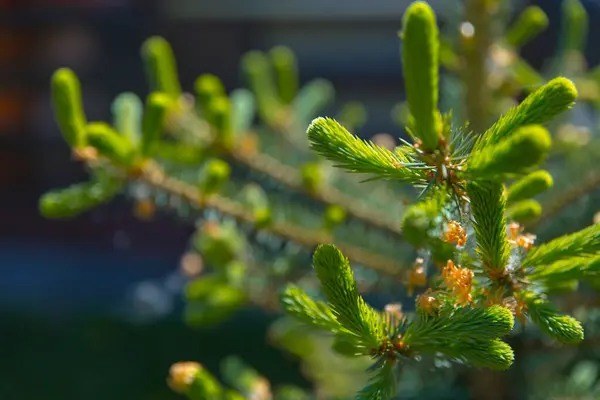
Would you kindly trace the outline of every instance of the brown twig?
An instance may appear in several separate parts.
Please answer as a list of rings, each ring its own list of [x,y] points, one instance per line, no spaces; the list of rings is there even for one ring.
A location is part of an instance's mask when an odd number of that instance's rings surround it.
[[[197,188],[193,186],[166,175],[156,163],[148,163],[137,178],[156,188],[181,197],[198,208],[212,208],[241,221],[253,224],[255,220],[253,214],[247,211],[244,206],[231,200],[216,194],[203,198]],[[341,251],[351,260],[379,272],[397,278],[406,268],[394,260],[375,254],[363,249],[341,243],[335,243]],[[329,235],[282,222],[274,222],[263,229],[264,230],[308,248],[315,248],[322,243],[330,243],[335,240]]]

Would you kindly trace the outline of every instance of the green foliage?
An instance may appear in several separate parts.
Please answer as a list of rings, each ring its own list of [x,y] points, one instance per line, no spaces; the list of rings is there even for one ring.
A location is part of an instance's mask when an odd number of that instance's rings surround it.
[[[514,203],[522,200],[526,200],[534,197],[550,189],[553,184],[553,178],[546,170],[538,170],[527,175],[516,182],[509,187],[507,193],[507,203]]]
[[[219,159],[210,159],[204,166],[200,174],[199,186],[203,195],[209,195],[218,192],[229,179],[231,174],[231,166],[226,162]]]
[[[553,305],[541,297],[533,295],[528,295],[527,302],[528,314],[531,319],[539,328],[550,336],[563,343],[576,343],[581,341],[584,337],[583,329],[580,323],[572,317],[564,315],[558,314]]]
[[[596,224],[574,233],[564,235],[549,242],[541,245],[529,252],[523,261],[523,266],[530,267],[549,264],[559,260],[575,257],[590,256],[596,255],[600,249],[600,224]]]
[[[171,105],[171,99],[165,93],[155,92],[149,95],[147,99],[142,125],[142,139],[140,145],[140,151],[143,156],[149,156],[153,154],[157,146],[164,128],[169,108]]]
[[[326,80],[318,78],[309,82],[301,88],[292,105],[297,124],[303,128],[307,126],[318,112],[333,102],[335,92],[332,84]]]
[[[547,16],[541,8],[537,6],[528,6],[519,16],[513,24],[508,30],[505,37],[506,42],[511,46],[519,48],[526,44],[547,28],[549,23]]]
[[[530,279],[535,280],[553,281],[573,279],[584,279],[588,277],[595,276],[600,272],[600,258],[596,256],[592,256],[590,257],[579,257],[567,258],[553,263],[549,265],[539,266],[530,275]]]
[[[141,99],[135,94],[128,91],[117,96],[113,102],[111,108],[113,116],[113,125],[116,131],[125,136],[137,147],[142,133],[141,130],[142,125],[143,105]]]
[[[242,63],[242,69],[246,80],[249,86],[256,98],[259,113],[263,119],[269,123],[273,123],[276,118],[275,111],[279,108],[280,104],[278,98],[276,85],[273,78],[271,69],[268,58],[262,53],[258,51],[250,51],[243,56]]]
[[[290,284],[282,293],[280,300],[285,311],[303,322],[318,328],[334,332],[339,332],[344,331],[344,329],[329,306],[325,303],[311,299],[303,290],[298,287]]]
[[[357,347],[362,348],[365,354],[369,354],[372,350],[380,347],[386,336],[386,328],[379,314],[365,302],[359,294],[356,282],[347,258],[334,245],[320,245],[315,252],[313,260],[313,265],[325,295],[338,321],[344,329],[356,336]]]
[[[410,112],[414,120],[414,126],[410,127],[413,132],[422,142],[425,149],[431,151],[436,149],[439,142],[441,130],[441,121],[437,105],[438,101],[439,35],[434,12],[427,3],[418,1],[411,4],[405,14],[403,20],[402,43],[402,60],[406,87],[406,91]]]
[[[209,108],[211,103],[215,98],[225,96],[225,89],[222,82],[217,76],[210,74],[203,74],[197,78],[194,84],[195,92],[198,103],[200,114],[205,116],[209,122],[214,124],[214,120],[211,115]]]
[[[60,128],[64,138],[69,145],[76,148],[84,146],[86,142],[85,128],[87,121],[83,108],[81,89],[79,80],[73,71],[67,68],[61,68],[54,73],[51,80],[52,98],[52,104],[56,121]]]
[[[512,108],[487,130],[479,139],[475,145],[475,150],[480,150],[489,145],[493,145],[504,139],[508,138],[522,126],[536,124],[543,124],[551,120],[559,114],[570,109],[573,105],[578,93],[573,83],[569,80],[563,77],[559,77],[552,80],[537,90],[532,93],[521,103],[517,106]]]
[[[549,133],[542,127],[538,125],[532,125],[519,128],[509,137],[495,144],[487,146],[479,151],[472,153],[468,160],[466,170],[474,177],[483,179],[498,180],[502,180],[507,177],[524,173],[544,161],[551,147],[552,141]]]
[[[508,216],[511,220],[524,225],[534,222],[540,218],[542,214],[542,207],[540,203],[535,200],[529,199],[527,200],[523,200],[512,205],[507,211]]]
[[[43,195],[39,201],[39,208],[41,215],[46,218],[57,219],[69,218],[77,216],[94,208],[110,200],[122,190],[123,182],[118,180],[95,179],[91,181],[75,184],[63,189],[59,189],[53,190]]]
[[[174,100],[178,98],[181,94],[181,88],[179,82],[176,63],[173,51],[170,45],[164,38],[157,36],[153,36],[144,42],[141,53],[145,66],[146,72],[152,91],[158,91],[166,93]]]
[[[213,126],[218,135],[219,142],[225,146],[232,146],[234,134],[232,123],[231,106],[229,99],[225,96],[220,96],[213,99],[208,106],[209,113],[213,120]]]
[[[562,4],[563,12],[564,35],[562,39],[562,48],[564,52],[575,51],[583,51],[585,46],[588,31],[589,19],[587,12],[579,0],[564,0]]]
[[[85,129],[87,140],[89,145],[97,149],[98,153],[115,162],[116,164],[124,166],[131,166],[135,160],[135,148],[129,138],[118,133],[109,125],[103,122],[92,122],[87,125]]]
[[[490,340],[507,335],[512,330],[514,323],[513,314],[507,309],[500,306],[493,306],[486,308],[475,308],[463,307],[446,309],[436,317],[422,316],[409,326],[404,336],[404,341],[413,347],[426,348],[439,346],[439,342],[459,342],[473,340]]]
[[[277,46],[270,50],[269,55],[275,70],[279,97],[285,105],[292,102],[297,95],[299,83],[296,58],[294,53],[289,48],[282,46]]]
[[[423,356],[498,370],[508,369],[515,359],[511,347],[501,339],[512,331],[515,318],[529,318],[546,334],[568,344],[583,340],[583,328],[576,319],[559,313],[547,295],[574,291],[580,281],[595,282],[600,272],[600,233],[599,224],[533,247],[533,237],[511,221],[527,225],[541,216],[541,204],[532,198],[551,188],[554,179],[545,170],[532,171],[547,158],[552,143],[549,132],[542,126],[573,106],[578,93],[572,82],[562,76],[548,81],[515,53],[549,24],[539,7],[528,7],[499,42],[491,37],[491,2],[467,2],[463,21],[472,21],[474,36],[462,25],[458,49],[450,39],[441,42],[434,12],[420,0],[410,5],[402,21],[402,52],[407,102],[394,111],[414,143],[377,145],[352,133],[365,124],[366,112],[360,102],[347,103],[336,120],[317,116],[335,99],[332,83],[318,78],[300,88],[296,57],[288,47],[275,47],[267,53],[252,51],[244,55],[241,68],[250,89],[237,89],[228,94],[217,75],[203,74],[194,82],[196,108],[182,95],[171,46],[161,37],[152,37],[143,44],[142,52],[151,88],[143,113],[140,99],[127,92],[113,101],[113,125],[85,120],[78,78],[68,69],[58,70],[52,80],[52,96],[57,121],[76,158],[85,163],[94,180],[42,196],[39,211],[48,218],[70,217],[84,212],[125,190],[147,207],[169,207],[190,221],[201,217],[191,244],[201,265],[184,272],[194,277],[185,288],[187,322],[199,328],[218,324],[246,305],[275,309],[278,288],[285,280],[298,280],[279,293],[279,303],[288,314],[313,329],[288,328],[285,348],[301,358],[316,349],[308,334],[327,339],[311,363],[338,376],[316,377],[318,395],[331,394],[322,388],[326,379],[334,387],[352,359],[371,363],[369,383],[357,394],[357,399],[390,399],[396,394],[398,377]],[[272,395],[268,381],[239,359],[227,358],[221,368],[229,390],[199,365],[188,364],[173,388],[191,399],[234,400]],[[588,17],[578,0],[564,3],[567,29],[563,67],[589,99],[594,98],[594,78],[578,76]],[[395,193],[410,197],[403,189],[392,188],[382,200],[379,188],[355,185],[356,180],[332,170],[330,164],[314,159],[315,153],[352,173],[366,174],[369,181],[380,179],[411,184],[419,191],[419,200],[399,214]],[[364,300],[359,290],[397,290],[399,285],[426,290],[416,301],[416,313],[403,314],[395,303],[377,311]],[[438,109],[439,60],[450,71],[461,74],[442,83],[466,88],[448,96],[454,110],[441,115]],[[515,102],[511,97],[530,90],[539,87],[485,130],[491,114]],[[306,399],[307,392],[290,387],[275,392],[275,399]],[[303,269],[308,253],[315,248],[312,274]],[[327,302],[311,297],[318,282]],[[405,241],[418,249],[418,259],[403,246]],[[358,380],[344,388],[346,394],[362,385]],[[466,97],[466,110],[454,99]],[[516,177],[517,181],[505,190],[504,183]],[[414,267],[402,271],[403,262]],[[149,198],[137,197],[147,190]],[[163,129],[170,135],[161,140]]]
[[[232,113],[232,128],[235,133],[239,133],[248,131],[252,125],[256,110],[256,103],[251,91],[244,89],[236,89],[230,93],[230,98]]]
[[[406,168],[404,164],[410,163],[410,159],[406,156],[392,152],[385,148],[376,145],[369,141],[365,141],[350,133],[336,121],[330,118],[317,118],[310,125],[307,132],[311,147],[315,151],[324,157],[336,163],[336,167],[343,168],[355,173],[373,174],[377,178],[404,181],[414,183],[419,182],[423,177],[423,172],[410,168]]]
[[[468,183],[467,187],[467,191],[471,200],[470,204],[472,212],[475,232],[477,241],[477,252],[484,267],[490,270],[503,270],[506,266],[510,253],[510,246],[507,239],[505,210],[506,204],[505,190],[500,183],[484,182],[478,183],[473,181]]]

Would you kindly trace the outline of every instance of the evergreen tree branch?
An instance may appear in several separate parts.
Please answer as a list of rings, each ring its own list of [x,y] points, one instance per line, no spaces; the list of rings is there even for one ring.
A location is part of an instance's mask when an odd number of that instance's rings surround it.
[[[316,152],[337,165],[334,166],[356,173],[372,174],[377,179],[384,179],[404,181],[408,183],[417,183],[425,180],[425,175],[422,171],[404,165],[413,162],[408,156],[393,152],[357,137],[351,134],[335,120],[328,118],[317,118],[312,122],[307,131],[311,147]]]
[[[316,250],[313,259],[313,266],[315,270],[323,291],[339,323],[348,331],[357,337],[357,346],[363,349],[364,354],[370,354],[375,350],[380,348],[386,338],[387,329],[379,313],[369,306],[359,294],[357,285],[348,260],[334,245],[319,245]]]
[[[538,125],[522,126],[509,137],[497,143],[471,153],[465,169],[475,178],[494,180],[502,180],[515,175],[522,174],[544,161],[552,144],[550,135],[546,129]]]
[[[594,276],[600,273],[600,257],[593,256],[591,257],[577,257],[564,259],[548,265],[538,265],[534,267],[532,272],[528,275],[530,280],[535,281],[535,280],[552,281],[562,281],[572,279],[580,280],[590,276]]]
[[[583,340],[584,336],[584,332],[580,323],[572,317],[565,315],[560,315],[552,304],[540,296],[530,294],[526,296],[527,308],[527,314],[536,325],[545,333],[561,342],[570,344],[577,343]]]
[[[497,305],[486,308],[480,308],[460,307],[455,309],[449,307],[441,311],[438,316],[423,315],[418,317],[408,327],[402,341],[416,350],[430,353],[439,351],[443,353],[443,347],[447,345],[456,345],[467,344],[473,341],[489,341],[506,335],[513,329],[514,321],[512,313],[506,308]]]
[[[506,228],[505,206],[506,200],[503,186],[499,183],[485,182],[478,182],[470,181],[467,186],[467,192],[469,196],[477,242],[477,251],[484,267],[490,272],[497,272],[504,271],[508,261],[510,253],[510,246],[507,235]]]
[[[550,264],[556,261],[575,257],[590,256],[596,256],[600,250],[600,224],[595,224],[577,232],[564,235],[553,240],[536,247],[529,252],[522,263],[523,267],[530,267]]]
[[[337,319],[335,315],[327,304],[319,301],[316,301],[309,297],[307,293],[295,285],[288,285],[282,293],[280,299],[282,306],[286,312],[292,315],[301,321],[315,327],[335,333],[345,330]]]
[[[512,108],[504,115],[500,117],[496,123],[483,134],[475,144],[474,152],[481,150],[487,146],[495,144],[506,138],[510,137],[518,128],[526,125],[539,124],[543,124],[551,120],[556,116],[572,107],[577,96],[577,90],[571,81],[563,77],[559,77],[552,80],[531,94],[522,102],[517,106]]]
[[[402,59],[406,94],[410,112],[414,120],[414,125],[410,128],[421,141],[425,150],[432,151],[438,147],[442,127],[438,104],[439,37],[438,29],[434,12],[428,4],[420,0],[411,4],[403,17],[402,46]]]

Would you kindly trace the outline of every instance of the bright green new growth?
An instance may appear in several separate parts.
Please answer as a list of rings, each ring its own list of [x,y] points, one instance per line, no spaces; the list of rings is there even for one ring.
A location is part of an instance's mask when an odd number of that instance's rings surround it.
[[[534,172],[533,172],[522,178],[509,187],[507,193],[507,199],[508,203],[514,203],[518,201],[530,199],[550,189],[553,184],[553,178],[546,170],[539,170]]]
[[[212,194],[220,190],[222,186],[226,183],[230,176],[231,172],[231,166],[226,162],[219,159],[214,159],[207,162],[201,172],[200,184],[199,186],[203,195],[207,195]]]
[[[523,267],[530,267],[540,265],[549,264],[559,260],[575,257],[588,256],[595,256],[600,250],[600,224],[595,224],[575,233],[564,235],[551,241],[536,247],[530,251],[523,261]]]
[[[311,120],[316,113],[333,102],[335,93],[333,86],[330,82],[324,79],[314,79],[302,87],[298,93],[292,104],[292,106],[297,123],[302,125],[302,130]]]
[[[181,89],[178,76],[177,67],[173,51],[169,43],[164,38],[157,36],[153,36],[145,41],[142,47],[141,55],[144,62],[148,80],[151,86],[151,90],[163,92],[167,94],[175,101],[181,94]]]
[[[483,149],[483,148],[497,143],[504,139],[509,138],[518,128],[526,125],[543,124],[551,120],[556,116],[572,107],[577,96],[577,90],[571,81],[563,77],[559,77],[552,80],[531,94],[521,103],[517,106],[512,108],[487,130],[475,144],[475,151]]]
[[[530,275],[530,279],[535,280],[551,281],[575,279],[577,280],[584,279],[591,276],[597,275],[600,271],[600,257],[593,256],[591,257],[577,257],[565,259],[556,262],[549,265],[537,266]]]
[[[197,373],[187,393],[188,398],[191,400],[197,400],[220,399],[223,395],[223,389],[215,377],[205,369],[201,368]]]
[[[249,89],[236,89],[231,92],[230,97],[232,112],[232,128],[235,133],[242,133],[247,131],[251,128],[254,118],[256,110],[256,106],[254,97]]]
[[[558,314],[556,310],[552,304],[538,296],[530,295],[527,299],[527,303],[528,315],[539,328],[550,336],[561,342],[571,344],[580,342],[584,337],[584,332],[580,323],[575,319],[569,316]]]
[[[210,74],[203,74],[196,79],[194,85],[200,113],[206,118],[208,122],[212,122],[210,114],[207,113],[211,102],[216,98],[226,95],[225,89],[222,82],[217,76]]]
[[[314,327],[335,332],[343,331],[344,329],[337,319],[335,315],[326,303],[314,300],[301,289],[294,285],[288,285],[282,293],[280,297],[280,301],[286,312],[300,320]]]
[[[507,211],[508,216],[511,220],[523,225],[526,225],[535,221],[541,217],[542,213],[542,208],[541,204],[537,201],[532,199],[527,199],[514,204]]]
[[[515,175],[524,173],[544,161],[552,144],[551,136],[546,129],[538,125],[530,125],[519,128],[507,138],[496,143],[488,145],[482,149],[471,154],[467,163],[466,170],[474,177],[493,180],[498,180]]]
[[[133,145],[126,136],[118,134],[109,124],[102,122],[91,122],[86,127],[86,132],[89,145],[97,149],[99,153],[117,164],[124,166],[131,166],[134,160],[135,151]]]
[[[66,142],[72,147],[81,147],[86,144],[85,127],[87,120],[83,108],[81,89],[79,80],[73,71],[67,68],[59,68],[53,75],[51,80],[52,100],[55,118]]]
[[[255,95],[258,107],[258,110],[266,121],[273,122],[274,116],[272,112],[280,107],[277,91],[272,72],[268,59],[264,54],[258,51],[250,51],[243,56],[242,61],[242,68],[244,75],[249,87]]]
[[[508,334],[514,326],[514,317],[508,309],[500,306],[494,306],[486,308],[474,308],[464,307],[446,310],[441,314],[434,318],[422,316],[412,323],[407,329],[403,339],[414,351],[430,354],[441,353],[453,358],[478,366],[502,370],[507,369],[512,363],[514,356],[512,349],[498,338]]]
[[[364,354],[369,354],[372,350],[380,347],[386,337],[386,331],[384,323],[379,314],[365,302],[359,294],[356,282],[348,260],[337,248],[331,245],[320,245],[314,253],[313,264],[315,270],[323,291],[338,321],[347,331],[356,336],[357,347],[363,349]]]
[[[373,174],[380,178],[405,181],[413,183],[419,181],[423,176],[421,171],[410,168],[404,168],[402,164],[408,162],[408,159],[385,148],[376,145],[369,141],[363,140],[356,136],[351,134],[334,119],[320,117],[312,121],[307,131],[311,148],[322,156],[335,163],[337,167],[346,169],[351,172]]]
[[[148,96],[144,113],[142,127],[142,139],[140,145],[140,151],[142,156],[149,156],[153,154],[162,134],[169,110],[171,103],[171,98],[164,93],[158,92],[154,92]]]
[[[436,149],[438,145],[441,131],[441,120],[439,114],[438,105],[439,34],[434,12],[426,2],[416,2],[411,4],[403,17],[402,46],[402,58],[405,80],[405,89],[411,115],[414,119],[413,133],[422,141],[424,149],[432,151]]]
[[[212,124],[216,133],[218,134],[218,138],[220,143],[226,146],[231,146],[233,143],[233,131],[231,111],[231,106],[229,98],[225,96],[220,96],[213,99],[208,106],[208,112],[212,118]]]
[[[547,16],[541,8],[537,6],[528,6],[520,15],[508,31],[505,38],[507,43],[512,46],[518,48],[523,46],[547,28],[549,21]]]
[[[585,47],[588,32],[589,18],[586,10],[579,0],[563,0],[562,6],[563,12],[563,30],[565,34],[561,40],[564,40],[562,45],[563,51],[583,51]]]
[[[493,182],[480,182],[470,181],[467,186],[467,192],[470,198],[475,232],[477,241],[477,251],[484,267],[489,270],[504,270],[508,261],[510,253],[510,245],[507,238],[505,210],[506,204],[505,190],[501,184]]]
[[[58,219],[74,217],[94,208],[101,204],[106,202],[116,196],[122,188],[122,182],[95,180],[90,182],[79,183],[63,189],[54,190],[43,195],[39,201],[39,209],[42,216],[53,219]]]
[[[113,116],[113,125],[116,131],[125,136],[134,144],[138,145],[140,139],[142,122],[143,108],[142,100],[135,94],[128,91],[117,96],[113,102],[111,108]]]
[[[299,83],[296,58],[294,53],[288,47],[278,46],[271,49],[269,53],[275,72],[279,97],[284,104],[290,104],[294,99],[298,92]]]

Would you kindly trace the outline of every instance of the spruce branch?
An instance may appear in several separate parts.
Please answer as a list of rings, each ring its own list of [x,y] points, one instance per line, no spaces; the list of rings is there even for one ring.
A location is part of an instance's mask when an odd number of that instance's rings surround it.
[[[369,141],[363,140],[349,133],[346,129],[333,119],[320,117],[314,120],[308,128],[307,132],[311,147],[316,152],[336,164],[335,166],[356,173],[372,174],[377,179],[399,180],[411,183],[416,183],[424,180],[425,175],[422,170],[414,169],[407,165],[413,161],[406,156],[375,145]]]
[[[138,147],[142,131],[141,133],[143,110],[143,104],[141,99],[135,94],[131,92],[124,92],[117,96],[111,105],[111,110],[113,117],[113,125],[116,131],[125,136],[137,147]]]
[[[397,364],[392,361],[385,359],[383,359],[372,366],[369,370],[372,374],[372,375],[366,387],[365,387],[356,395],[355,400],[388,400],[392,398],[397,391],[397,378],[395,372]]]
[[[178,98],[181,94],[181,89],[178,76],[176,61],[170,44],[164,38],[157,36],[153,36],[145,41],[142,47],[141,52],[142,57],[145,67],[148,80],[151,86],[151,90],[163,92],[167,94],[174,100]]]
[[[510,220],[514,221],[522,225],[528,225],[534,222],[540,218],[542,214],[542,208],[541,204],[537,201],[532,199],[526,199],[528,200],[523,200],[511,205],[507,210],[507,214]]]
[[[122,190],[124,182],[116,179],[108,180],[101,180],[95,179],[91,181],[75,184],[63,189],[55,189],[43,195],[39,201],[39,209],[42,216],[53,219],[58,218],[68,218],[76,216],[88,211],[112,199]]]
[[[86,138],[85,129],[87,121],[83,108],[81,89],[79,80],[73,71],[67,68],[60,68],[53,75],[51,81],[52,104],[56,121],[61,131],[66,142],[73,148],[79,148],[85,146],[86,142]]]
[[[428,4],[418,0],[410,5],[403,17],[402,44],[402,58],[404,73],[405,90],[410,111],[415,123],[411,128],[413,132],[422,142],[424,150],[433,151],[438,147],[442,126],[438,107],[439,34],[434,12]]]
[[[295,124],[299,129],[304,130],[318,112],[323,109],[334,101],[335,93],[332,83],[322,78],[318,78],[309,82],[302,87],[298,93],[292,104],[293,115],[295,120]],[[307,148],[306,138],[295,135],[291,135],[291,132],[284,130],[291,141],[297,146],[303,149]]]
[[[471,342],[448,346],[443,348],[446,350],[442,353],[458,361],[478,367],[483,367],[499,371],[507,370],[512,364],[514,360],[514,353],[511,347],[506,343],[499,339],[495,339],[485,341],[475,340]]]
[[[590,276],[597,276],[600,272],[600,257],[596,256],[589,257],[576,257],[564,259],[553,263],[549,265],[538,265],[532,268],[532,272],[528,275],[530,280],[559,281],[573,279],[580,280]]]
[[[297,61],[294,53],[288,47],[282,46],[273,47],[269,52],[269,56],[274,67],[279,97],[285,105],[292,102],[297,95],[299,83]]]
[[[379,313],[369,306],[359,294],[356,282],[348,260],[334,245],[319,245],[316,250],[313,259],[313,266],[315,270],[323,291],[339,323],[348,331],[357,337],[357,346],[363,348],[364,354],[368,354],[381,347],[386,337],[387,329]]]
[[[477,242],[477,252],[484,267],[490,272],[497,272],[504,271],[507,264],[510,253],[510,245],[507,239],[505,209],[506,201],[504,188],[500,183],[486,182],[478,182],[472,181],[467,184],[467,192],[469,196]]]
[[[216,194],[203,199],[198,188],[169,176],[157,165],[153,163],[147,163],[144,168],[142,175],[137,178],[156,188],[188,200],[195,207],[201,209],[208,208],[217,210],[238,220],[253,224],[257,221],[255,215],[241,204]],[[283,222],[275,221],[262,229],[307,248],[314,248],[319,245],[331,241],[331,236]],[[335,243],[349,259],[385,274],[396,277],[405,268],[397,262],[386,257],[375,254],[357,247],[346,245],[342,243]]]
[[[473,153],[469,157],[465,168],[474,178],[500,181],[512,176],[525,173],[545,160],[552,143],[550,135],[546,129],[538,125],[530,125],[519,128],[507,138]]]
[[[307,190],[303,184],[301,174],[296,169],[283,164],[274,158],[262,153],[257,153],[253,155],[248,155],[239,149],[233,148],[230,154],[235,160],[257,172],[263,174],[295,191],[303,193],[320,202],[328,206],[332,206],[339,205],[345,209],[349,217],[359,220],[367,225],[399,235],[401,231],[398,225],[395,221],[391,221],[373,210],[370,209],[360,202],[346,195],[341,191],[324,183],[320,183],[315,190]]]
[[[546,170],[539,170],[529,174],[512,184],[507,191],[507,201],[509,204],[524,200],[530,199],[540,194],[549,190],[553,184],[553,178]]]
[[[522,102],[517,106],[512,108],[487,130],[479,139],[475,144],[474,151],[479,151],[486,147],[497,143],[504,139],[508,138],[519,128],[526,125],[539,124],[543,124],[551,120],[556,116],[572,107],[577,96],[577,90],[571,81],[563,77],[559,77],[552,80],[537,90],[532,93]]]
[[[102,122],[92,122],[85,127],[85,131],[88,144],[97,150],[100,155],[104,156],[115,163],[122,166],[129,167],[135,162],[136,150],[133,144],[128,137],[118,134],[109,124]]]
[[[542,297],[530,294],[526,296],[527,308],[527,314],[536,325],[545,333],[561,342],[571,344],[577,343],[583,340],[584,336],[584,332],[580,323],[572,317],[566,315],[562,315],[558,313],[553,305]]]
[[[537,6],[528,6],[518,17],[516,21],[509,28],[505,35],[505,39],[508,44],[516,48],[522,47],[538,35],[548,27],[549,21],[547,16],[541,8]]]
[[[486,341],[505,336],[511,331],[514,325],[513,314],[506,308],[495,305],[487,308],[480,308],[460,307],[456,308],[448,307],[440,311],[439,315],[435,316],[424,315],[419,317],[409,325],[403,337],[403,341],[412,348],[429,353],[438,351],[443,352],[444,345],[454,345],[467,344],[473,341]]]
[[[308,294],[298,287],[294,285],[288,285],[281,294],[280,301],[284,310],[291,315],[295,317],[299,320],[309,325],[335,333],[345,330],[344,329],[328,305],[322,302],[313,300]]]
[[[564,235],[534,248],[526,256],[522,263],[523,267],[531,267],[550,264],[556,261],[575,257],[594,256],[600,252],[600,224],[595,224],[577,232]]]
[[[581,52],[584,50],[588,34],[589,16],[583,4],[578,0],[564,0],[562,4],[563,26],[563,30],[564,34],[561,39],[561,51],[564,56],[573,51],[577,52]]]

